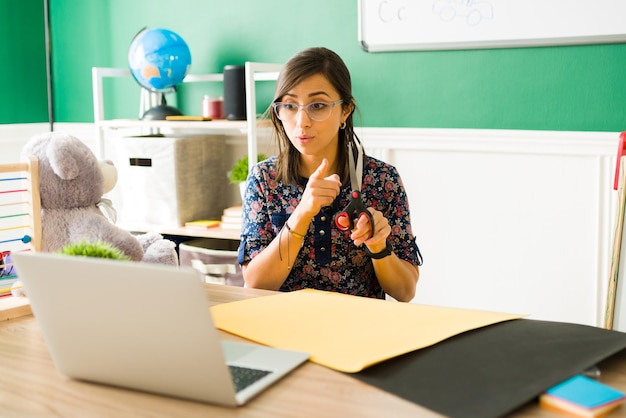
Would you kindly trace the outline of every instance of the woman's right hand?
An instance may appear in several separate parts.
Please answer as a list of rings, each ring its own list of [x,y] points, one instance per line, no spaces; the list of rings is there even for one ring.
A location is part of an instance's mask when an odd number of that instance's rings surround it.
[[[302,211],[312,219],[320,211],[322,207],[331,205],[339,193],[341,186],[339,175],[335,174],[328,175],[327,171],[329,165],[328,160],[324,158],[314,173],[310,176],[300,202],[297,209]]]

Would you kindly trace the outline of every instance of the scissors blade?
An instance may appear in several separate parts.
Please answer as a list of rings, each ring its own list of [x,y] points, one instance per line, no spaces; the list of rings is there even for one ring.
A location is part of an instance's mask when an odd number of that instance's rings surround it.
[[[352,190],[355,190],[361,192],[362,177],[363,169],[363,157],[364,151],[362,145],[358,144],[358,152],[356,166],[355,165],[353,151],[351,146],[348,147],[349,157],[349,163],[350,177]]]

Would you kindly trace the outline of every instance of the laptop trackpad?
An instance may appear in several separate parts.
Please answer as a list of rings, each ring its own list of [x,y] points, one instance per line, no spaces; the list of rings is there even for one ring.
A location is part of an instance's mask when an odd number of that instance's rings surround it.
[[[226,341],[221,341],[226,363],[236,362],[241,359],[245,357],[255,351],[258,351],[259,347],[258,345],[251,344]]]

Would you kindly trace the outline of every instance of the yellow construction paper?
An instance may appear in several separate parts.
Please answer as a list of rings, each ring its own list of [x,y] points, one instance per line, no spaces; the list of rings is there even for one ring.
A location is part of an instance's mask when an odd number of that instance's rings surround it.
[[[381,300],[309,289],[284,293],[216,305],[211,308],[216,326],[222,330],[268,346],[311,353],[310,360],[327,367],[346,372],[358,372],[370,366],[393,357],[432,345],[463,332],[500,322],[520,318],[525,315],[422,305]]]

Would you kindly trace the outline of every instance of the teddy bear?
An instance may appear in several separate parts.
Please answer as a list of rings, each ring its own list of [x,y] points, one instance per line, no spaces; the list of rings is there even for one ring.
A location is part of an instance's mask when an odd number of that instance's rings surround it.
[[[114,225],[115,212],[108,200],[103,198],[104,194],[112,190],[117,181],[117,171],[110,161],[100,161],[86,144],[76,137],[63,133],[52,132],[32,137],[22,149],[22,157],[35,156],[39,161],[42,236],[41,241],[41,250],[45,252],[58,252],[67,244],[84,241],[88,242],[103,241],[118,249],[132,260],[178,266],[178,256],[173,242],[164,238],[158,233],[135,235]]]

